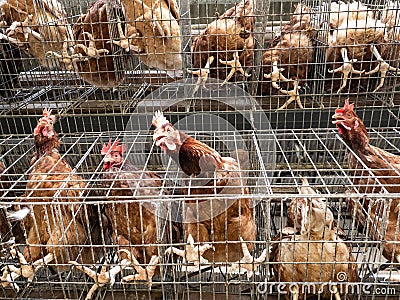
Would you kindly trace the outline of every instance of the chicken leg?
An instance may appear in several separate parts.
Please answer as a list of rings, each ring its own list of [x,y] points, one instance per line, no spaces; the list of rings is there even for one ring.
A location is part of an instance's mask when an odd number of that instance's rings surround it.
[[[293,90],[285,90],[281,89],[279,90],[280,92],[289,96],[290,96],[288,100],[280,107],[276,110],[282,110],[286,108],[291,102],[296,101],[299,107],[302,109],[304,108],[301,102],[301,101],[298,90],[299,91],[301,88],[298,84],[299,84],[298,80],[294,80],[294,86]]]
[[[243,258],[239,261],[232,264],[229,272],[234,273],[239,273],[240,269],[240,268],[244,268],[246,270],[247,276],[250,279],[257,270],[260,264],[265,261],[267,254],[267,250],[266,248],[258,258],[254,258],[250,253],[246,244],[240,236],[240,240],[243,253]]]
[[[139,52],[139,47],[137,46],[135,46],[130,43],[130,40],[138,35],[137,33],[134,33],[127,37],[124,32],[122,28],[121,20],[120,19],[118,15],[117,17],[117,27],[119,35],[119,41],[112,40],[112,43],[120,47],[126,51],[127,52],[131,51],[138,52]],[[127,27],[131,25],[126,24]]]
[[[194,246],[194,240],[191,234],[189,234],[187,239],[187,243],[189,243],[185,246],[185,250],[181,250],[174,247],[169,247],[165,252],[165,254],[171,254],[173,253],[184,258],[188,262],[192,262],[195,266],[199,266],[200,263],[210,263],[206,260],[202,256],[206,250],[213,249],[214,251],[214,247],[208,243],[200,246]]]
[[[108,284],[112,286],[115,282],[115,278],[118,273],[121,272],[124,267],[129,265],[129,260],[122,260],[120,265],[114,267],[107,271],[107,262],[102,267],[100,273],[97,272],[85,266],[81,265],[75,261],[69,261],[69,263],[75,266],[79,270],[83,272],[93,279],[95,282],[89,291],[85,299],[87,300],[91,299],[94,293],[98,288]]]
[[[209,75],[210,71],[210,66],[213,62],[214,60],[214,56],[210,56],[207,60],[207,62],[204,68],[200,68],[199,70],[187,70],[188,73],[199,76],[198,77],[198,80],[197,80],[195,88],[192,94],[193,97],[196,92],[197,92],[201,85],[206,89],[207,89],[205,85]]]
[[[281,89],[279,85],[276,83],[281,81],[286,82],[291,81],[285,77],[281,72],[282,72],[286,69],[282,68],[278,68],[277,65],[278,62],[275,60],[273,63],[272,68],[272,72],[268,74],[264,74],[265,79],[266,78],[270,78],[271,79],[271,83],[273,87],[279,90]]]
[[[359,71],[361,70],[355,70],[352,64],[357,61],[357,59],[353,59],[349,60],[348,55],[347,49],[345,48],[341,48],[341,54],[344,62],[342,66],[333,70],[328,70],[329,73],[336,73],[340,72],[343,73],[342,84],[338,91],[337,92],[338,94],[346,87],[349,74],[353,73],[359,75],[363,74],[366,70]]]
[[[228,82],[238,70],[242,75],[246,77],[250,77],[251,75],[245,72],[240,62],[239,57],[238,51],[235,51],[233,55],[233,60],[227,61],[219,60],[221,64],[232,66],[231,67],[230,73],[227,76],[223,83],[220,85],[222,86]]]
[[[126,276],[122,278],[122,282],[138,281],[140,280],[147,281],[147,283],[150,290],[151,288],[152,282],[152,278],[154,275],[157,265],[159,262],[159,256],[153,255],[150,260],[149,265],[145,268],[141,267],[139,263],[135,257],[132,253],[125,249],[120,249],[119,252],[125,252],[130,258],[131,259],[127,259],[137,272],[137,274],[131,275]]]
[[[89,58],[93,58],[98,59],[102,56],[99,56],[103,53],[108,54],[109,52],[109,50],[105,49],[100,49],[100,50],[95,47],[95,41],[92,34],[88,32],[83,32],[82,35],[86,35],[89,39],[89,46],[83,45],[85,44],[76,44],[74,48],[78,48],[82,49]]]
[[[400,75],[400,70],[395,68],[395,67],[390,66],[387,62],[384,61],[375,45],[371,45],[371,48],[372,52],[377,59],[378,64],[374,69],[370,71],[365,73],[365,75],[370,75],[379,72],[381,76],[379,85],[374,89],[373,93],[379,90],[383,85],[386,77],[386,73],[389,71],[393,71],[394,72],[398,75]]]

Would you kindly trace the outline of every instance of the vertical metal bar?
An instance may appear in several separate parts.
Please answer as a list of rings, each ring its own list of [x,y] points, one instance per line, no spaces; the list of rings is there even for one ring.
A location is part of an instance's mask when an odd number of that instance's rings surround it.
[[[254,47],[254,59],[253,63],[254,69],[253,76],[251,77],[250,94],[252,96],[256,96],[258,88],[263,79],[260,77],[263,63],[263,56],[265,41],[265,30],[267,26],[269,14],[270,4],[270,0],[265,0],[261,1],[254,1],[254,9],[256,17],[256,21],[254,29],[254,36],[255,40]]]

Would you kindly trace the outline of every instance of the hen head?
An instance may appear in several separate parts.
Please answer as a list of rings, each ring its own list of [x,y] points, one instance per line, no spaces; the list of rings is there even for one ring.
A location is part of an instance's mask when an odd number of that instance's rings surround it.
[[[36,127],[34,130],[34,135],[35,137],[39,135],[46,137],[49,139],[53,138],[56,134],[56,133],[53,126],[56,120],[55,116],[51,114],[51,110],[47,110],[46,107],[43,111],[43,117],[40,118]]]
[[[325,228],[331,229],[333,224],[334,218],[333,214],[330,209],[326,207],[323,202],[311,198],[304,202],[304,206],[301,210],[301,234],[307,234],[309,233],[317,237],[324,234]]]
[[[37,125],[34,130],[33,134],[34,138],[34,142],[37,149],[37,155],[41,155],[55,149],[58,149],[59,145],[58,137],[56,132],[54,128],[54,124],[56,120],[55,116],[51,114],[51,110],[43,109],[43,116],[39,120]]]
[[[123,161],[123,153],[125,150],[125,146],[121,144],[119,144],[119,140],[116,140],[113,144],[111,138],[109,142],[106,146],[104,143],[102,150],[101,149],[101,154],[105,156],[104,159],[103,170],[105,171],[113,167],[120,167]]]
[[[339,132],[345,141],[346,142],[352,145],[356,143],[360,145],[365,146],[369,142],[369,138],[365,127],[361,119],[357,115],[354,111],[354,104],[350,104],[348,99],[346,99],[344,107],[335,110],[335,113],[332,118],[334,119],[333,124],[335,124]]]
[[[177,150],[182,145],[182,141],[180,131],[174,128],[172,124],[165,118],[162,112],[157,111],[154,116],[152,122],[156,129],[154,130],[153,139],[156,143],[156,145],[160,147],[165,153],[167,150],[172,151]]]

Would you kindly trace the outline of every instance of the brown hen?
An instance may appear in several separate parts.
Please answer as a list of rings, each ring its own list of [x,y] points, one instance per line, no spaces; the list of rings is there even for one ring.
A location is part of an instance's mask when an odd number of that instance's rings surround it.
[[[131,266],[136,270],[136,274],[123,277],[123,282],[142,280],[147,281],[149,288],[159,260],[157,246],[157,224],[155,212],[156,208],[153,202],[160,197],[162,181],[155,173],[145,172],[129,163],[123,156],[125,149],[124,145],[120,145],[118,140],[113,143],[111,141],[103,147],[101,153],[104,157],[103,178],[104,196],[116,203],[105,204],[105,213],[111,225],[113,244],[118,247],[119,256],[121,260],[117,266],[107,270],[107,263],[102,267],[100,273],[96,273],[91,269],[71,261],[79,269],[91,277],[95,282],[85,298],[90,300],[98,287],[107,284],[113,285],[117,274],[126,267]],[[148,264],[147,268],[142,268],[142,264]],[[141,202],[146,200],[150,202]]]
[[[354,111],[354,104],[350,104],[348,98],[343,108],[336,109],[333,122],[336,126],[342,139],[350,149],[347,155],[347,161],[351,172],[350,177],[359,193],[377,193],[381,192],[396,193],[400,193],[400,157],[374,146],[369,143],[369,135],[363,122]],[[391,242],[400,240],[400,232],[396,233],[398,225],[397,223],[399,211],[400,199],[393,199],[389,205],[380,199],[369,200],[367,197],[361,203],[355,199],[349,199],[349,205],[353,216],[356,216],[361,226],[366,226],[366,220],[368,220],[371,227],[375,228],[378,232],[384,234],[380,239],[385,239],[384,248],[384,257],[390,261],[393,261],[392,255],[395,261],[400,262],[400,247]],[[388,225],[381,221],[376,221],[383,217],[387,211]],[[374,232],[373,235],[374,239],[378,238]],[[368,217],[367,212],[371,212]],[[385,209],[381,209],[384,205]]]
[[[298,197],[300,198],[293,199],[288,207],[287,214],[287,227],[295,228],[299,233],[301,230],[301,221],[304,216],[304,209],[307,205],[308,201],[308,197]],[[300,195],[319,195],[309,184],[307,178],[301,177],[302,185],[300,188]],[[341,239],[346,238],[346,233],[337,225],[336,220],[333,219],[332,228]],[[322,197],[314,197],[313,201],[320,203],[321,208],[326,208],[326,202],[325,204],[326,199]]]
[[[3,272],[11,274],[3,274],[3,278],[15,279],[21,275],[31,281],[39,268],[51,262],[57,263],[58,271],[68,270],[69,266],[64,265],[71,259],[76,259],[80,261],[92,261],[93,256],[97,259],[95,250],[74,245],[86,245],[89,235],[87,223],[84,221],[85,209],[82,204],[74,204],[74,202],[83,201],[85,193],[85,181],[79,176],[74,174],[72,168],[61,156],[58,150],[60,144],[54,128],[55,116],[45,109],[34,131],[34,142],[36,151],[32,160],[25,193],[17,199],[20,207],[28,207],[32,212],[23,222],[24,227],[27,234],[27,245],[24,250],[23,254],[14,249],[14,255],[18,256],[21,265],[20,268],[9,264]],[[23,202],[40,202],[34,205],[24,205]],[[68,202],[70,205],[57,205],[56,202]],[[88,211],[89,218],[93,218],[89,206]],[[95,217],[91,221],[95,222]]]
[[[329,73],[342,73],[342,83],[337,92],[339,93],[347,86],[347,82],[351,74],[362,75],[371,75],[380,71],[381,77],[381,81],[373,92],[379,90],[383,85],[387,70],[394,70],[382,57],[380,52],[385,51],[385,25],[381,21],[376,19],[372,11],[365,5],[356,1],[349,4],[341,2],[331,4],[331,13],[330,22],[331,32],[328,39],[327,61],[332,63],[334,70],[328,70]],[[356,80],[354,86],[357,89],[360,81]],[[341,59],[344,64],[337,64]],[[375,68],[375,62],[377,63]]]
[[[38,1],[32,0],[12,0],[0,2],[0,22],[6,34],[0,33],[0,38],[7,40],[13,45],[17,46],[39,60],[40,64],[49,68],[60,68],[72,70],[72,65],[70,60],[64,60],[62,54],[70,55],[73,51],[72,46],[72,31],[70,25],[67,21],[67,17],[62,5],[56,0],[42,0]],[[55,54],[55,59],[48,59],[49,54]]]
[[[228,10],[214,21],[208,25],[206,29],[202,31],[198,37],[194,38],[192,46],[193,68],[198,69],[205,68],[209,70],[209,76],[224,80],[224,83],[228,82],[232,77],[238,80],[243,80],[250,76],[246,71],[253,65],[254,51],[254,39],[253,35],[255,20],[254,12],[255,4],[254,0],[244,0]],[[188,71],[194,74],[201,75],[198,71]]]
[[[104,88],[112,88],[119,85],[125,77],[125,69],[126,61],[122,55],[115,55],[111,42],[113,37],[109,29],[112,18],[108,16],[106,6],[107,0],[99,0],[92,4],[85,14],[81,15],[73,27],[75,41],[74,50],[74,54],[71,58],[76,65],[77,70],[81,78],[87,82],[97,87]],[[117,16],[123,16],[122,6],[116,1],[111,1],[109,4],[113,13]]]
[[[182,72],[181,39],[180,35],[179,14],[179,9],[175,0],[122,0],[121,3],[124,8],[127,24],[126,36],[131,37],[129,49],[134,53],[137,54],[139,59],[150,68],[162,70],[166,70],[170,72]]]
[[[294,299],[305,299],[304,291],[309,291],[308,295],[313,294],[329,298],[334,294],[336,299],[340,299],[340,295],[346,291],[345,287],[341,285],[344,282],[354,282],[358,281],[357,266],[348,246],[337,237],[336,232],[332,227],[334,219],[332,212],[317,198],[304,198],[300,221],[300,232],[296,234],[297,230],[294,228],[283,228],[281,233],[274,238],[270,258],[276,281],[285,283],[287,294],[286,298],[289,299],[289,293],[292,293]],[[304,289],[302,283],[308,285],[312,284],[310,289]],[[294,198],[295,203],[292,206],[297,206],[297,200]]]
[[[287,91],[291,91],[290,86],[294,87],[293,91],[298,95],[296,83],[298,85],[307,80],[309,68],[312,64],[313,60],[314,49],[313,44],[314,30],[311,26],[311,11],[309,7],[303,4],[298,4],[289,22],[282,28],[280,36],[276,37],[270,41],[269,48],[263,53],[263,70],[264,78],[268,78],[268,82],[262,84],[262,94],[269,94],[274,91],[271,87],[287,95]],[[287,107],[295,98],[293,97],[283,105],[279,109]],[[302,108],[301,102],[297,101],[300,108]]]
[[[254,246],[252,242],[256,237],[256,226],[254,218],[254,209],[251,204],[251,200],[245,196],[250,193],[245,184],[245,180],[236,160],[229,157],[222,157],[216,150],[178,130],[162,115],[159,111],[153,118],[153,124],[156,128],[153,137],[159,147],[177,163],[185,174],[190,177],[189,185],[183,188],[185,194],[189,199],[184,201],[183,217],[185,236],[189,243],[184,251],[172,247],[168,252],[173,252],[196,264],[204,257],[209,262],[234,262],[243,258],[250,263],[253,259],[249,254],[244,257],[244,253],[252,250]],[[213,243],[194,247],[193,241],[200,243]],[[210,203],[209,199],[210,195],[215,195],[215,199]],[[248,271],[252,271],[253,266],[250,265]],[[246,243],[241,244],[241,237]]]
[[[156,201],[161,195],[161,189],[162,183],[160,177],[151,172],[145,172],[141,169],[132,165],[129,161],[125,160],[123,153],[125,149],[123,145],[119,145],[117,141],[113,143],[110,141],[108,145],[103,145],[102,154],[106,157],[104,158],[103,177],[104,181],[103,186],[108,190],[110,199],[118,201],[120,203],[108,204],[105,208],[105,212],[111,223],[113,242],[121,249],[126,249],[142,264],[149,264],[153,256],[158,256],[158,251],[155,245],[157,242],[157,225],[154,202],[137,202],[123,203],[123,200],[131,200],[137,197],[142,200]],[[121,257],[129,259],[124,252]],[[154,274],[155,266],[149,269]],[[146,280],[146,278],[135,278],[138,280]],[[127,215],[129,219],[125,219]],[[149,279],[151,282],[151,275]]]

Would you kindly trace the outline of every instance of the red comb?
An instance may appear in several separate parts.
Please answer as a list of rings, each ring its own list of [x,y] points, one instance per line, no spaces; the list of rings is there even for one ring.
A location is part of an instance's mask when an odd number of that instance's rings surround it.
[[[43,113],[43,117],[45,118],[47,118],[51,119],[54,123],[56,120],[56,119],[54,115],[51,115],[51,109],[49,110],[46,109],[48,108],[44,108]]]
[[[106,146],[106,144],[104,144],[102,149],[101,152],[102,155],[106,155],[106,154],[114,151],[118,151],[121,155],[125,150],[125,146],[121,144],[119,145],[120,140],[116,140],[113,144],[111,138]]]
[[[44,108],[43,112],[43,116],[45,116],[50,117],[51,113],[51,109],[49,110],[46,109],[48,108]]]
[[[350,104],[349,99],[348,97],[345,101],[344,107],[343,108],[339,108],[335,110],[335,113],[342,113],[346,111],[354,111],[354,103]]]

